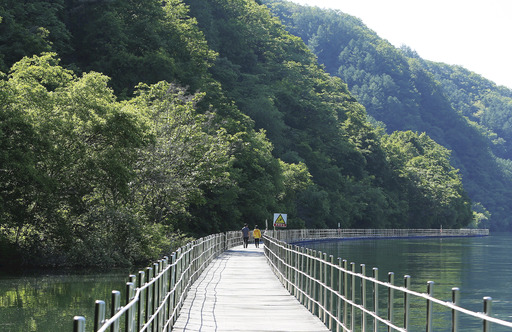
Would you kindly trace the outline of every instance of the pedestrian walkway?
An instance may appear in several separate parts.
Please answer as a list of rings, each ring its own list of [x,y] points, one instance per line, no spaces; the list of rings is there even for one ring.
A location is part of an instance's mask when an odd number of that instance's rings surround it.
[[[263,245],[256,249],[251,243],[245,250],[241,245],[228,250],[215,259],[192,286],[177,321],[173,327],[173,331],[251,331],[294,332],[329,331],[323,323],[298,302],[296,298],[289,294],[276,277],[267,262],[263,252]]]

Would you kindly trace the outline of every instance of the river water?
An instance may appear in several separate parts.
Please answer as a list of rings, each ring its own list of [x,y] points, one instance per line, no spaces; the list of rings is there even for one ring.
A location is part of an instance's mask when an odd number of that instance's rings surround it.
[[[356,271],[360,273],[360,264],[365,264],[367,275],[371,276],[373,267],[378,268],[379,280],[386,281],[388,272],[395,272],[395,285],[403,286],[403,275],[411,275],[411,289],[426,294],[428,281],[434,281],[434,297],[446,301],[451,301],[451,287],[460,287],[460,303],[462,307],[475,311],[483,312],[483,297],[488,296],[492,297],[492,313],[494,317],[512,322],[512,233],[502,233],[486,237],[414,239],[380,239],[354,240],[308,243],[307,247],[356,263]],[[461,319],[462,331],[482,331],[482,321],[467,321]],[[437,324],[435,331],[451,331],[445,320],[451,321],[449,311]],[[512,331],[512,329],[492,325],[492,331]],[[424,316],[426,307],[422,300],[420,314]],[[424,331],[424,325],[416,324],[423,328],[413,330]]]
[[[403,285],[402,277],[406,274],[411,276],[412,289],[421,292],[426,292],[427,281],[435,281],[434,296],[447,301],[451,299],[451,287],[461,288],[461,306],[476,311],[483,311],[483,296],[493,297],[493,313],[497,318],[512,321],[512,234],[492,234],[487,237],[456,238],[354,240],[312,243],[307,243],[308,247],[342,258],[359,265],[365,263],[368,275],[374,266],[379,269],[379,279],[386,280],[388,271],[395,272],[395,284]],[[106,300],[108,309],[111,291],[115,289],[121,291],[124,299],[124,286],[131,271],[124,269],[106,272],[77,272],[65,271],[12,273],[0,272],[0,332],[15,332],[46,331],[57,332],[72,331],[73,315],[83,315],[87,319],[87,331],[92,331],[94,303],[97,299]],[[482,331],[481,323],[469,323],[462,331]],[[512,331],[512,328],[502,329],[493,326],[493,331]],[[450,331],[438,327],[434,331]]]
[[[87,331],[93,331],[94,305],[96,300],[104,300],[110,309],[110,299],[112,290],[120,290],[124,299],[126,283],[130,272],[125,269],[107,271],[85,271],[75,272],[66,270],[56,271],[27,271],[7,274],[4,270],[0,275],[0,332],[29,332],[33,331],[50,332],[73,332],[73,316],[78,315],[85,316]]]

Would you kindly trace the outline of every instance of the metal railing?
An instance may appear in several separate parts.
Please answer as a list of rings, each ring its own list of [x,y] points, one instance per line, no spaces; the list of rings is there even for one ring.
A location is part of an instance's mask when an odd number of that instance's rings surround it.
[[[312,313],[320,318],[331,331],[417,331],[423,329],[428,332],[433,331],[434,327],[442,326],[444,331],[460,331],[461,314],[464,319],[474,320],[473,325],[480,325],[479,330],[490,331],[491,323],[504,327],[512,328],[512,323],[491,317],[492,298],[488,297],[483,298],[483,312],[476,312],[460,307],[460,292],[458,288],[452,288],[452,301],[439,300],[433,296],[434,282],[428,281],[426,293],[422,293],[411,290],[411,279],[409,275],[404,276],[403,286],[395,285],[394,273],[388,272],[387,281],[379,280],[378,268],[372,268],[372,276],[367,276],[366,266],[361,263],[359,272],[356,272],[356,264],[339,258],[335,261],[332,255],[327,257],[326,253],[290,244],[271,236],[277,235],[292,241],[308,238],[315,232],[324,238],[330,232],[319,232],[315,230],[304,230],[309,235],[305,236],[303,230],[296,231],[277,231],[268,231],[265,237],[265,254],[273,271],[287,290]],[[468,236],[482,236],[486,233],[471,232]],[[300,237],[294,239],[292,234]]]
[[[452,331],[457,331],[459,312],[484,320],[484,331],[489,331],[488,323],[492,322],[512,328],[510,323],[490,317],[491,298],[484,298],[484,313],[475,313],[458,306],[459,290],[453,288],[453,302],[444,302],[432,297],[434,283],[429,281],[427,294],[410,291],[410,277],[405,275],[403,287],[395,286],[393,273],[388,274],[388,282],[378,281],[378,269],[373,268],[373,277],[366,276],[365,265],[361,264],[361,273],[356,272],[355,264],[339,259],[336,265],[331,255],[328,259],[324,253],[294,246],[285,242],[338,238],[394,237],[429,236],[488,236],[488,230],[441,230],[421,230],[282,230],[264,232],[265,254],[274,272],[286,288],[314,314],[321,318],[331,330],[340,331],[366,330],[370,318],[374,324],[373,331],[378,331],[378,325],[387,326],[387,331],[408,331],[411,312],[410,308],[413,298],[427,300],[427,331],[431,331],[432,305],[437,304],[452,310]],[[114,289],[111,296],[110,318],[106,319],[106,302],[96,300],[93,327],[94,332],[108,331],[171,331],[191,286],[212,260],[225,250],[243,244],[240,230],[208,236],[191,242],[136,275],[130,275],[126,287],[125,305],[121,306],[121,293]],[[85,332],[85,317],[74,316],[74,332]],[[387,319],[381,314],[382,298],[378,296],[384,289],[387,293]],[[394,312],[402,307],[403,325],[398,324]],[[395,291],[403,295],[402,303],[396,303]],[[367,292],[367,283],[372,286],[372,292]]]
[[[316,241],[324,239],[357,238],[373,238],[426,237],[444,237],[489,236],[489,229],[444,229],[439,229],[307,229],[285,230],[268,230],[266,234],[272,237],[289,243],[294,242],[294,243],[312,241]]]
[[[106,319],[106,306],[104,301],[97,300],[95,304],[94,327],[95,332],[109,331],[113,332],[124,331],[128,332],[139,331],[170,331],[178,316],[190,287],[212,260],[227,249],[242,244],[242,239],[239,231],[212,235],[193,241],[175,251],[171,256],[158,261],[143,271],[138,271],[138,276],[132,274],[126,284],[126,294],[125,305],[121,307],[121,293],[116,290],[112,291],[112,296],[110,312],[112,318]],[[85,332],[85,316],[74,316],[73,332]]]

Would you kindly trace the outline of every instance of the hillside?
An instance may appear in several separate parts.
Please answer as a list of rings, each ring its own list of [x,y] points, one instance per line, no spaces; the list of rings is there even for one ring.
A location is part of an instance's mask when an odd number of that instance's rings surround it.
[[[485,212],[486,208],[492,215],[489,226],[494,229],[508,229],[512,221],[512,207],[509,203],[512,196],[510,149],[511,130],[509,125],[512,114],[512,91],[498,86],[482,77],[460,67],[426,61],[413,51],[405,47],[398,49],[369,29],[358,19],[337,11],[301,6],[288,2],[264,1],[281,20],[289,32],[302,38],[328,72],[343,79],[348,85],[350,91],[365,108],[368,114],[389,132],[409,130],[424,132],[451,151],[451,164],[462,172],[464,186],[478,211]]]
[[[130,264],[154,258],[178,245],[184,238],[239,228],[245,223],[262,225],[275,212],[289,213],[289,227],[424,228],[457,228],[473,222],[473,215],[458,172],[449,163],[450,153],[427,135],[411,131],[388,134],[369,124],[364,107],[358,103],[342,80],[327,73],[301,39],[290,34],[265,6],[249,0],[178,1],[174,0],[53,1],[31,0],[23,4],[10,0],[0,6],[0,35],[1,101],[0,142],[0,246],[8,261],[26,264],[36,255],[40,265],[75,265]]]

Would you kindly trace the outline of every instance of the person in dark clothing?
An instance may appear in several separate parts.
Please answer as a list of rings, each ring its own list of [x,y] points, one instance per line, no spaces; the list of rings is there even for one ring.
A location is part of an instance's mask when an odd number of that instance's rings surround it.
[[[245,224],[241,231],[242,231],[243,241],[243,247],[246,248],[248,247],[248,243],[250,230],[249,229],[247,224]]]

